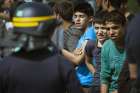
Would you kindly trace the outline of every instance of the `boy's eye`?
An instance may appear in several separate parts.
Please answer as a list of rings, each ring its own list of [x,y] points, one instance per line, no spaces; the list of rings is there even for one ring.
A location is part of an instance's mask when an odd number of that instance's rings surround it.
[[[78,16],[81,18],[82,18],[86,17],[83,15]]]
[[[105,28],[108,30],[113,29],[111,30],[116,30],[120,28],[119,26],[111,26],[113,27],[109,27]]]
[[[112,29],[114,30],[119,29],[119,26],[113,26]]]
[[[101,27],[101,29],[106,30],[106,27]]]
[[[99,27],[95,27],[95,29],[99,29]]]

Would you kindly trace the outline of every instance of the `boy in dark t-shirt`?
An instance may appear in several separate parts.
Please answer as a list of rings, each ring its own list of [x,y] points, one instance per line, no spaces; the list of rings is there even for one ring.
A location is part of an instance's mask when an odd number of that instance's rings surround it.
[[[105,21],[103,17],[104,16],[99,16],[95,17],[95,20],[94,25],[97,38],[97,41],[96,42],[89,40],[85,48],[86,55],[86,59],[85,60],[87,61],[85,61],[88,68],[94,75],[94,80],[92,89],[92,93],[100,93],[100,77],[101,61],[101,49],[102,45],[105,41],[107,38],[107,33]],[[94,60],[94,66],[91,64],[92,60],[93,58]]]

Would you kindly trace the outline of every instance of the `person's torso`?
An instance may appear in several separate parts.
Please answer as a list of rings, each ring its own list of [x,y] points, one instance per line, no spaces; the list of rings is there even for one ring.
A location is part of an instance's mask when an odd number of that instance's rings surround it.
[[[84,59],[80,62],[82,63],[78,65],[76,70],[78,78],[79,78],[81,85],[92,86],[93,82],[93,75],[89,70],[86,65],[84,61]],[[87,30],[80,38],[77,45],[77,48],[80,48],[85,41],[86,40],[91,40],[95,41],[96,39],[96,38],[95,34],[94,29],[90,29],[92,28],[88,29]]]
[[[94,81],[93,85],[99,86],[100,84],[100,78],[101,64],[101,48],[98,47],[97,46],[93,52],[93,58],[95,62],[93,63],[95,63],[95,67],[96,71],[94,74]]]
[[[126,57],[126,53],[124,49],[121,50],[120,48],[120,50],[116,48],[116,47],[113,41],[112,40],[108,40],[104,43],[106,48],[108,48],[106,52],[106,55],[109,57],[106,59],[109,63],[109,68],[111,71],[111,73],[109,74],[111,74],[109,90],[111,91],[118,88],[118,83],[117,83],[119,76],[120,73],[124,62]]]
[[[6,93],[59,93],[65,93],[66,89],[64,78],[62,77],[62,73],[64,73],[60,71],[61,68],[59,63],[62,62],[64,62],[63,58],[56,53],[48,55],[44,55],[49,51],[42,50],[44,51],[37,51],[40,53],[36,53],[39,55],[34,54],[37,52],[31,54],[35,57],[32,59],[29,53],[29,56],[23,56],[25,55],[20,56],[14,55],[15,56],[5,58],[3,61],[6,64],[4,69],[7,68],[5,73],[5,77],[3,82],[5,82],[5,86],[7,92],[3,92]],[[26,52],[25,54],[26,55]],[[43,56],[45,57],[42,57]]]

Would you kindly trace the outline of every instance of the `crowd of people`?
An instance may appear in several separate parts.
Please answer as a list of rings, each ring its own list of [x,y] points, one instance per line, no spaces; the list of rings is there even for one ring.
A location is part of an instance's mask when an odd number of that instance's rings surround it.
[[[0,3],[0,93],[125,93],[140,93],[140,68],[139,66],[140,42],[138,41],[139,37],[139,26],[140,18],[139,14],[131,13],[128,9],[127,4],[127,0],[83,0],[80,2],[77,0],[63,0],[59,2],[52,1],[44,3],[43,0],[5,0]],[[139,0],[136,1],[140,2]]]

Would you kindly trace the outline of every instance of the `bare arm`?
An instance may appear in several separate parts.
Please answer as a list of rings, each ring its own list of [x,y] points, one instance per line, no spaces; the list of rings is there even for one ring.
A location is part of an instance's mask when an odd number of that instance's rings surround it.
[[[101,93],[108,93],[108,85],[106,84],[101,84]]]
[[[130,76],[131,79],[137,79],[137,64],[130,64],[129,62],[129,66]]]
[[[90,56],[85,55],[85,61],[86,65],[90,72],[92,72],[93,75],[96,71],[96,70],[93,64],[92,63],[93,57],[88,57]]]
[[[81,50],[81,51],[80,55],[75,55],[75,53],[67,51],[68,50],[64,49],[61,50],[64,57],[71,62],[76,65],[78,65],[84,57],[85,54],[84,51],[87,41],[86,39],[85,41],[80,48]],[[76,49],[75,48],[75,50],[76,50]]]
[[[81,55],[76,55],[71,52],[70,52],[65,49],[63,49],[61,50],[64,57],[71,62],[76,65],[78,65],[83,58],[84,56],[84,52],[81,53]]]

